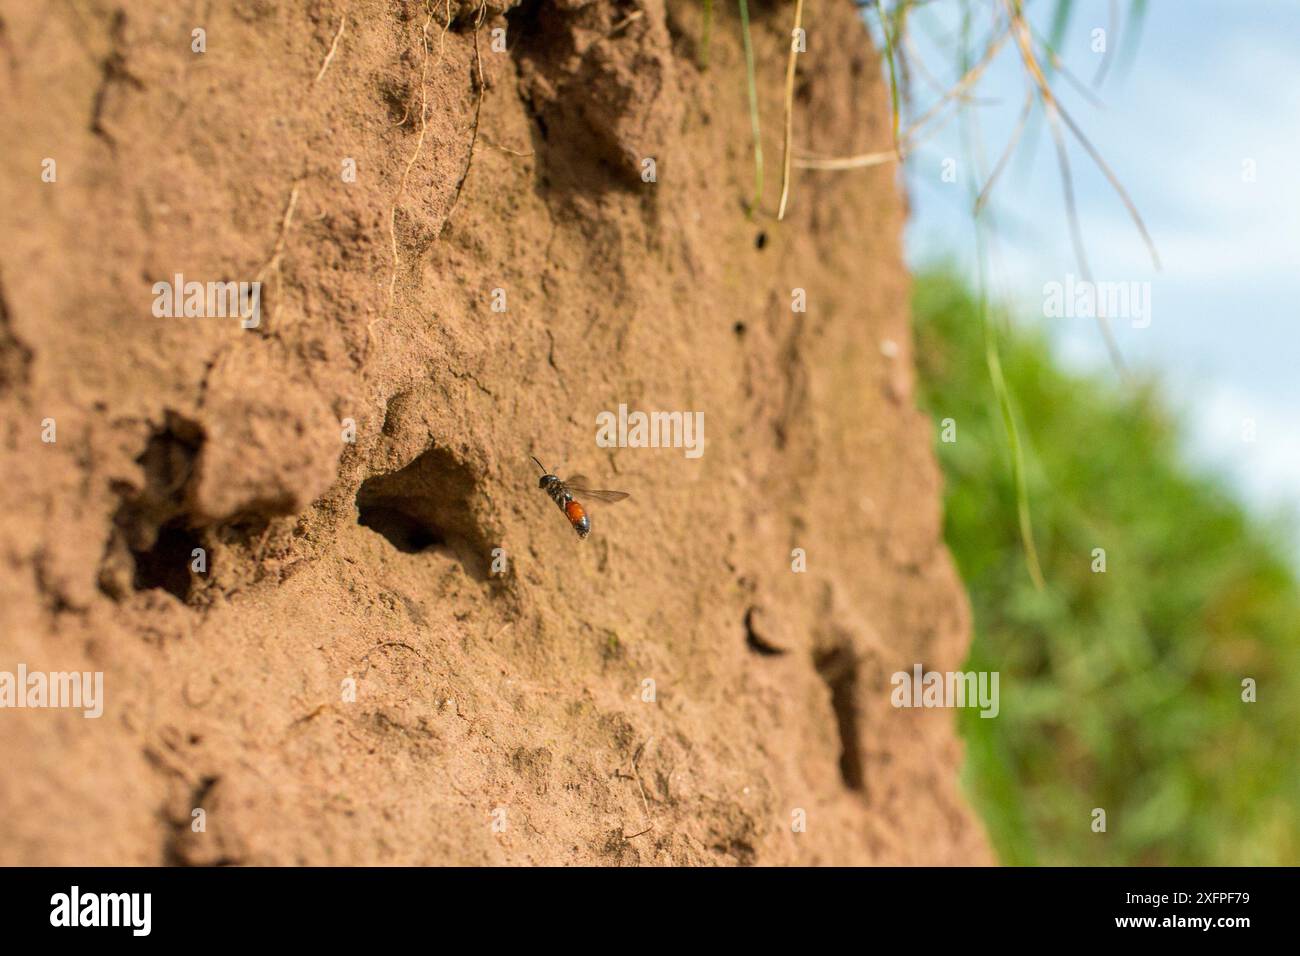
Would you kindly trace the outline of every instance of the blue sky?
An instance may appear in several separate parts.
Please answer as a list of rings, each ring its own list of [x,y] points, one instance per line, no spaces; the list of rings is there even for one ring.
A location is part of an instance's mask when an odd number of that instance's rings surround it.
[[[1058,77],[1055,85],[1062,103],[1118,176],[1136,203],[1159,250],[1163,268],[1157,272],[1120,199],[1077,142],[1069,143],[1076,199],[1093,278],[1106,281],[1151,282],[1151,324],[1146,329],[1115,321],[1120,348],[1131,367],[1156,370],[1191,427],[1190,453],[1228,476],[1254,508],[1300,507],[1300,94],[1300,4],[1292,0],[1150,0],[1133,60],[1125,68],[1123,29],[1111,30],[1109,0],[1078,0],[1060,51],[1066,67],[1090,88],[1102,56],[1092,50],[1095,29],[1105,29],[1115,57],[1094,105]],[[1077,366],[1107,366],[1104,345],[1092,319],[1043,317],[1043,285],[1080,272],[1070,238],[1058,165],[1038,109],[1034,139],[1023,141],[993,194],[999,235],[994,291],[1016,304],[1019,318],[1049,325],[1064,361]],[[947,256],[972,269],[974,242],[968,195],[971,181],[957,122],[932,137],[908,162],[906,177],[913,212],[906,248],[913,266]],[[977,85],[972,106],[990,166],[1013,132],[1026,92],[1026,72],[1010,42]],[[951,86],[960,71],[946,42],[958,25],[960,0],[937,0],[913,10],[915,50],[938,81]],[[1040,34],[1047,35],[1054,2],[1031,0],[1026,6]],[[995,3],[972,2],[979,35],[987,35]],[[943,161],[957,157],[957,183],[942,181]],[[918,108],[924,111],[936,94],[918,81]],[[1255,421],[1256,439],[1243,442],[1245,418]]]

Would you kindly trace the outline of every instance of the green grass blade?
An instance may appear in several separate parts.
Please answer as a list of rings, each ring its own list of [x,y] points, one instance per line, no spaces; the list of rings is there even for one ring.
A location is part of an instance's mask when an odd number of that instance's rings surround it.
[[[888,70],[891,101],[892,127],[892,139],[893,147],[896,153],[899,147],[900,125],[900,105],[899,90],[896,71],[894,45],[891,33],[881,0],[877,0],[875,4],[881,26]]]
[[[755,64],[752,44],[747,0],[738,0],[742,29],[745,56],[751,126],[754,144],[755,170],[755,194],[750,206],[751,215],[760,208],[764,189],[764,172],[760,125],[758,98],[755,75]]]

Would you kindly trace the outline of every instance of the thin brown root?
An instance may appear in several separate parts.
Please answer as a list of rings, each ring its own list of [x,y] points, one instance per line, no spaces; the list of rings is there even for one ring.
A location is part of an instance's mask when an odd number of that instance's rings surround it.
[[[987,201],[994,186],[1014,152],[1025,129],[1034,101],[1034,92],[1031,88],[1028,94],[1012,136],[990,175],[988,180],[977,197],[974,207],[977,216]]]
[[[1154,268],[1159,271],[1162,267],[1157,248],[1135,204],[1116,175],[1066,112],[1060,110],[1060,117],[1101,171],[1116,192],[1141,235],[1150,255]]]
[[[479,124],[483,99],[486,87],[482,66],[479,44],[479,33],[486,16],[487,5],[485,0],[480,9],[479,16],[475,26],[474,40],[475,65],[477,73],[477,94],[471,132],[471,139],[465,168],[457,184],[453,198],[438,235],[440,235],[450,221],[459,201],[463,188],[471,169],[478,138]]]
[[[259,287],[268,273],[274,271],[278,274],[279,265],[287,242],[287,234],[290,227],[297,202],[301,178],[294,182],[282,219],[276,242],[270,256],[256,274],[254,281]]]
[[[1087,259],[1079,221],[1066,145],[1059,123],[1059,115],[1053,105],[1047,104],[1047,111],[1050,129],[1056,151],[1060,168],[1071,236],[1083,280],[1091,283],[1091,274]],[[1102,305],[1098,304],[1096,319],[1110,358],[1121,378],[1127,379],[1127,368]]]
[[[526,158],[536,155],[534,150],[521,151],[492,142],[485,136],[480,135],[480,140],[487,146],[517,157]]]
[[[1156,269],[1160,269],[1160,260],[1154,243],[1135,205],[1115,174],[1069,115],[1058,102],[1033,52],[1031,31],[1024,17],[1020,0],[1004,0],[1012,23],[1012,31],[1026,68],[1037,86],[1050,120],[1057,116],[1081,144],[1089,156],[1102,172],[1118,195],[1143,238]]]
[[[823,159],[801,157],[793,160],[794,168],[826,170],[842,170],[871,167],[897,161],[900,157],[897,152],[892,150],[885,152],[875,152],[846,157]]]
[[[288,230],[290,226],[297,201],[301,179],[294,183],[283,215],[279,232],[271,256],[259,271],[255,280],[260,282],[266,273],[277,266],[282,256],[286,242]]]
[[[801,28],[803,5],[803,0],[796,0],[794,26],[791,32],[790,49],[786,75],[782,175],[781,191],[777,215],[778,221],[783,220],[789,195],[791,163],[791,147],[793,124],[793,103],[798,51],[798,34]]]
[[[421,29],[421,34],[423,53],[421,68],[420,99],[420,131],[415,148],[403,171],[389,217],[390,239],[393,262],[393,268],[390,278],[387,308],[391,309],[399,263],[399,256],[395,232],[395,213],[404,193],[407,181],[412,168],[418,159],[427,132],[427,95],[426,82],[428,67],[428,42],[427,29],[433,17],[432,8],[426,3],[427,17]],[[451,21],[448,13],[448,27]],[[447,27],[443,31],[444,38]]]
[[[606,35],[607,38],[613,36],[621,31],[634,22],[638,20],[644,15],[644,11],[640,10],[636,10],[625,17],[613,26]]]
[[[632,778],[636,782],[643,806],[643,810],[646,818],[647,826],[642,830],[630,835],[624,835],[624,839],[628,840],[644,834],[655,828],[649,812],[648,803],[637,766],[637,760],[653,740],[653,735],[640,745],[633,754],[631,760]]]
[[[902,138],[904,142],[915,137],[918,131],[937,116],[947,104],[953,101],[962,102],[967,98],[969,89],[977,82],[994,59],[1011,34],[1009,28],[1002,31],[990,41],[983,55],[944,96],[916,120],[911,125]]]
[[[1063,123],[1080,143],[1117,192],[1146,243],[1156,269],[1160,267],[1156,248],[1135,206],[1113,172],[1058,102],[1034,54],[1031,31],[1024,17],[1021,0],[1004,0],[1012,25],[1012,30],[1023,61],[1036,86],[1047,117],[1060,168],[1070,230],[1082,277],[1087,281],[1091,280],[1075,203],[1067,146],[1062,128]],[[1126,367],[1104,311],[1098,308],[1097,321],[1111,359],[1121,377],[1127,381]]]
[[[423,53],[421,65],[420,98],[420,131],[415,148],[404,169],[389,215],[390,240],[393,265],[389,282],[388,297],[384,313],[369,323],[367,328],[368,344],[373,341],[375,325],[391,311],[394,298],[396,280],[400,265],[400,260],[395,231],[395,214],[404,194],[409,175],[420,154],[427,130],[427,99],[426,80],[428,69],[428,27],[433,17],[432,7],[426,2],[427,17],[421,28],[421,34]],[[439,54],[435,67],[441,63],[445,47],[445,37],[451,23],[450,0],[446,0],[446,21],[440,37]],[[406,113],[401,121],[405,123]]]
[[[313,89],[319,83],[330,65],[336,53],[341,38],[344,32],[347,14],[346,9],[341,17],[339,26],[329,50],[323,62],[317,75],[311,84]]]
[[[885,152],[874,152],[842,157],[826,158],[798,157],[792,162],[795,168],[838,171],[873,167],[895,161],[903,161],[914,152],[921,143],[940,132],[957,113],[954,109],[938,124],[928,129],[924,128],[939,115],[947,104],[954,101],[960,104],[969,98],[969,91],[993,60],[1000,49],[1012,34],[1008,27],[991,39],[983,55],[944,96],[908,127],[897,140],[896,149]]]

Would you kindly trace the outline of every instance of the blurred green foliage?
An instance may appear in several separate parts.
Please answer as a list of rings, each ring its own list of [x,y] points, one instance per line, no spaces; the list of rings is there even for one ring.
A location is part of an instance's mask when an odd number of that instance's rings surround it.
[[[1000,671],[1001,714],[984,720],[972,709],[958,712],[968,758],[962,777],[1002,862],[1009,864],[1300,865],[1300,590],[1284,539],[1290,523],[1265,521],[1246,511],[1220,479],[1190,467],[1182,450],[1179,424],[1150,382],[1124,387],[1113,373],[1089,377],[1066,371],[1056,362],[1045,334],[995,314],[1002,364],[1026,446],[1029,500],[1047,587],[1041,593],[1031,584],[1017,528],[1016,499],[1006,433],[991,389],[975,295],[948,269],[919,275],[913,297],[922,403],[936,421],[936,446],[946,481],[946,538],[970,594],[976,632],[967,668]],[[955,419],[956,442],[941,442],[939,422]],[[1258,702],[1242,702],[1244,677],[1256,680]],[[1106,833],[1092,832],[1093,810],[1106,810]],[[1093,572],[1096,548],[1105,548],[1105,573]]]

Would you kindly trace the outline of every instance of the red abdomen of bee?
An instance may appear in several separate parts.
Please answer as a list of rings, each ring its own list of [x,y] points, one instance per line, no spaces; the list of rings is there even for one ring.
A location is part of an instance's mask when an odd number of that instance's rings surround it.
[[[590,530],[590,521],[582,505],[577,500],[571,500],[566,503],[564,509],[566,516],[577,533],[581,538],[585,538]]]

